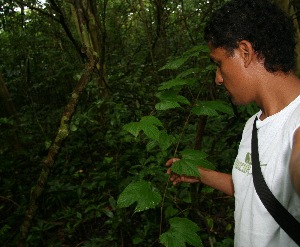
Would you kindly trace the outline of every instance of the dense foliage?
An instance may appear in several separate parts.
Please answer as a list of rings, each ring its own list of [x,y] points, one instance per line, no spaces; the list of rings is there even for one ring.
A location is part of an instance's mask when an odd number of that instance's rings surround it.
[[[166,0],[66,1],[50,0],[43,2],[34,0],[20,1],[0,1],[0,132],[0,246],[23,246],[19,237],[25,234],[27,246],[184,246],[232,246],[233,228],[233,199],[202,185],[190,185],[184,184],[174,187],[169,183],[165,165],[167,159],[174,156],[182,158],[175,171],[198,176],[196,167],[198,163],[211,168],[229,172],[236,153],[243,125],[248,116],[256,110],[253,106],[238,108],[231,105],[222,89],[214,86],[214,67],[209,63],[208,50],[202,36],[202,31],[208,16],[223,1]],[[91,76],[80,96],[75,89],[88,69],[85,64],[94,59],[96,63]],[[37,207],[31,221],[28,234],[23,232],[25,219],[35,198]],[[73,114],[67,106],[72,100],[80,98]],[[37,188],[43,193],[34,198]],[[53,158],[53,165],[48,165],[49,158]],[[70,114],[71,118],[66,119],[66,113]]]

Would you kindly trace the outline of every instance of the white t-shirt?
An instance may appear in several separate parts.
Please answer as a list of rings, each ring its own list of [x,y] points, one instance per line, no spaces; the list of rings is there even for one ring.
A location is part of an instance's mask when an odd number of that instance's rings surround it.
[[[263,205],[255,190],[252,177],[251,148],[251,140],[254,117],[262,115],[260,111],[249,119],[245,126],[237,157],[234,164],[232,173],[235,192],[235,247],[296,247],[297,245],[279,226]],[[296,193],[291,183],[289,169],[289,163],[293,142],[293,135],[295,131],[300,125],[300,95],[294,101],[278,113],[271,116],[262,121],[257,120],[258,138],[258,145],[259,155],[262,172],[268,186],[274,195],[289,212],[300,222],[300,197]]]

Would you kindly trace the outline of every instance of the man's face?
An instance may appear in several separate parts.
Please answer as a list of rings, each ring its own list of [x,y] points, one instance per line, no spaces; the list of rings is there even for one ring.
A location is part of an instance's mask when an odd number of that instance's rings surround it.
[[[229,55],[227,51],[223,48],[215,48],[209,43],[210,53],[210,58],[217,66],[215,78],[215,83],[218,85],[223,85],[225,88],[227,93],[230,97],[233,103],[237,105],[243,105],[248,103],[252,101],[249,94],[252,90],[251,88],[251,84],[247,82],[245,74],[245,69],[243,57],[239,54],[238,50],[234,50],[233,55]]]

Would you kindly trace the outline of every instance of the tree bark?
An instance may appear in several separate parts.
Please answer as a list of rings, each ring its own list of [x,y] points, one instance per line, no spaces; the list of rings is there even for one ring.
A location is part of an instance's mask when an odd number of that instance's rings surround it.
[[[94,52],[95,56],[99,58],[96,65],[97,72],[99,76],[98,80],[98,84],[100,88],[100,93],[102,98],[108,97],[109,93],[107,79],[105,64],[105,45],[106,37],[105,22],[106,6],[107,0],[104,1],[102,12],[102,26],[96,16],[96,5],[90,0],[79,1],[75,1],[67,0],[71,7],[71,12],[77,31],[82,43],[84,43]]]
[[[53,167],[55,160],[58,154],[63,142],[68,136],[69,127],[72,117],[73,116],[80,97],[83,91],[90,80],[92,76],[94,71],[99,63],[99,55],[100,55],[98,50],[94,50],[95,46],[90,38],[90,33],[88,33],[88,25],[82,13],[82,8],[77,8],[78,19],[76,18],[80,33],[82,44],[82,52],[86,54],[87,60],[84,71],[72,94],[72,96],[66,107],[61,119],[60,125],[55,138],[52,144],[49,149],[48,154],[42,162],[42,170],[36,184],[31,193],[29,204],[25,213],[25,218],[20,228],[20,234],[18,246],[23,247],[26,245],[26,241],[31,225],[33,219],[38,209],[38,200],[42,193],[44,189],[47,182],[48,178],[50,172]]]
[[[69,102],[66,107],[61,119],[60,126],[57,132],[56,137],[53,142],[49,149],[47,157],[42,161],[42,170],[39,177],[36,185],[33,189],[30,198],[29,204],[25,214],[25,218],[20,228],[19,247],[23,247],[26,245],[26,241],[31,225],[31,223],[37,211],[38,207],[38,200],[43,191],[48,179],[49,174],[53,166],[60,149],[63,141],[67,138],[69,129],[69,125],[76,108],[79,99],[83,91],[90,80],[96,64],[96,60],[91,51],[87,49],[87,54],[89,59],[85,67],[85,71],[82,75],[72,94],[72,96]]]

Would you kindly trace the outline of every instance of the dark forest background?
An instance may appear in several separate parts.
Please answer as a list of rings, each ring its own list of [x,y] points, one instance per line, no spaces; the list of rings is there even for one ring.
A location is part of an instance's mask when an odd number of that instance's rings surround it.
[[[230,173],[236,154],[244,123],[249,116],[258,110],[255,106],[236,107],[231,104],[223,90],[214,85],[214,67],[209,60],[207,46],[203,39],[203,28],[211,13],[226,0],[50,0],[43,1],[28,0],[1,0],[0,6],[0,246],[159,246],[233,246],[233,220],[234,200],[219,192],[201,185],[182,184],[175,187],[168,182],[165,163],[171,157],[180,157],[185,163],[182,172],[192,174],[200,161],[204,166]],[[293,17],[299,34],[299,19],[300,1],[276,1]]]

